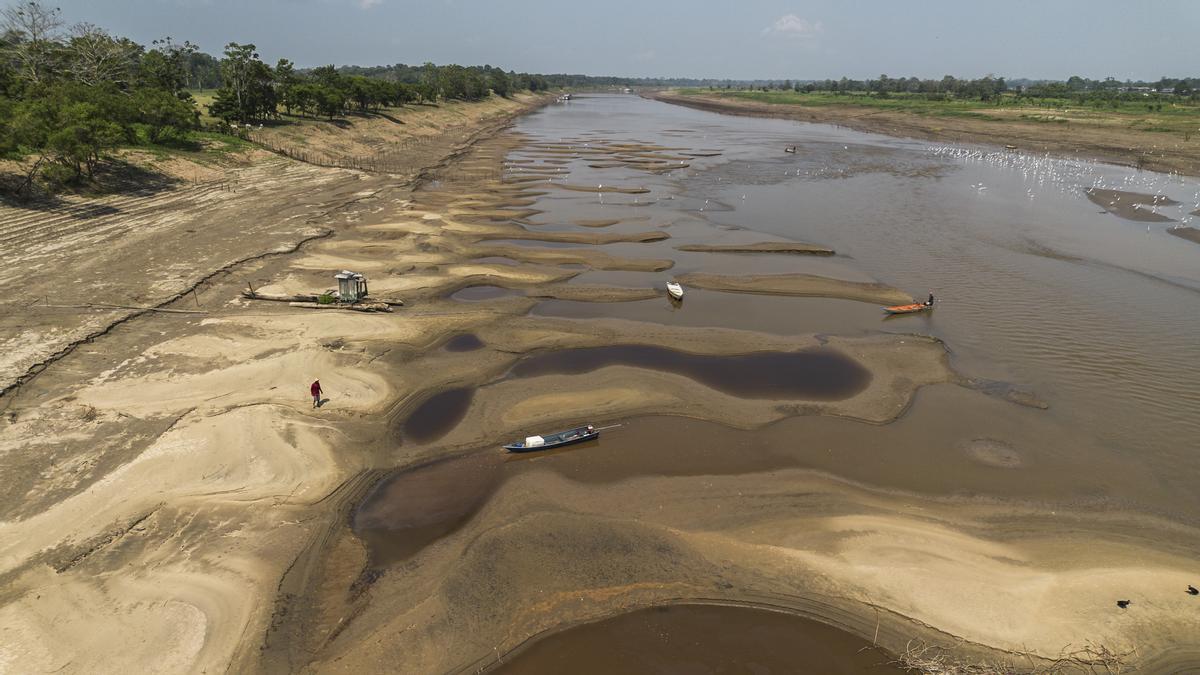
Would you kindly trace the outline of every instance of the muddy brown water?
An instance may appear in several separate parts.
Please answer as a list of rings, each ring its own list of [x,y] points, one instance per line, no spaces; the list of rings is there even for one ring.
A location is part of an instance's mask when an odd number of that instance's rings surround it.
[[[761,352],[729,356],[696,354],[648,345],[611,345],[606,346],[537,353],[524,357],[509,372],[510,377],[522,378],[556,374],[584,374],[604,367],[622,365],[663,371],[685,376],[724,393],[745,398],[826,400],[847,399],[861,391],[870,383],[872,374],[857,362],[835,351],[821,348],[792,352]]]
[[[354,513],[352,524],[355,531],[368,546],[372,564],[378,567],[408,559],[433,542],[452,532],[468,520],[487,499],[503,478],[498,469],[503,459],[498,453],[484,453],[434,461],[399,473],[384,481],[372,490]]]
[[[592,154],[562,155],[572,185],[641,185],[650,191],[638,196],[554,190],[537,198],[538,220],[553,224],[601,218],[621,220],[604,231],[644,231],[650,222],[672,234],[668,241],[604,246],[613,255],[675,260],[670,273],[604,271],[581,274],[576,283],[660,288],[668,276],[692,271],[727,274],[806,273],[879,280],[919,297],[931,289],[940,299],[935,312],[887,320],[870,304],[812,298],[764,297],[690,290],[681,306],[660,299],[622,303],[540,302],[528,318],[618,319],[698,328],[721,327],[787,334],[928,333],[945,341],[955,367],[970,377],[1017,383],[1050,404],[1045,411],[949,384],[923,388],[899,420],[880,426],[833,418],[793,417],[757,430],[736,430],[699,420],[653,416],[624,420],[591,420],[586,410],[563,410],[563,423],[530,433],[585,423],[622,422],[593,444],[525,456],[506,456],[496,443],[445,465],[401,468],[375,489],[355,516],[355,529],[369,544],[374,565],[386,566],[448,539],[516,475],[550,471],[585,485],[646,475],[695,476],[809,469],[885,492],[985,503],[1032,503],[1051,515],[1060,506],[1131,514],[1150,513],[1191,525],[1200,524],[1200,452],[1200,247],[1171,233],[1169,227],[1185,228],[1200,215],[1200,184],[1195,180],[1082,161],[890,138],[786,121],[727,117],[629,97],[594,96],[525,117],[515,127],[535,143],[579,139],[656,143],[722,153],[694,159],[687,168],[656,176],[621,166],[594,168]],[[839,255],[832,259],[681,252],[675,246],[769,240],[804,241],[833,248]],[[622,362],[616,351],[533,354],[524,362],[530,373],[576,373]],[[1176,222],[1136,222],[1120,212],[1101,212],[1087,195],[1093,189],[1158,197],[1150,210]],[[594,659],[583,645],[613,643],[602,631],[565,650],[556,672],[583,672]],[[459,421],[470,398],[432,408],[442,434]],[[730,648],[739,658],[723,672],[747,672],[756,652]],[[722,637],[753,637],[753,625],[731,619]],[[625,358],[626,366],[661,368],[663,354]],[[721,667],[721,655],[706,652],[690,673]],[[511,240],[511,245],[586,248],[583,244]],[[732,389],[753,397],[760,383],[748,376]],[[727,377],[722,369],[700,364],[696,379]],[[1200,551],[1200,542],[1172,541],[1169,546]],[[786,649],[789,638],[774,637],[769,649]],[[803,152],[783,155],[783,145],[800,145]],[[697,498],[697,509],[723,506]]]
[[[625,168],[593,169],[584,158],[569,164],[572,184],[628,184],[634,181],[650,189],[651,206],[631,208],[595,194],[562,192],[538,200],[539,219],[549,222],[624,215],[672,223],[670,241],[639,245],[635,254],[611,247],[604,250],[678,261],[671,275],[690,271],[751,274],[791,271],[841,276],[828,265],[843,265],[919,297],[932,289],[940,300],[937,310],[925,316],[877,322],[868,306],[853,309],[791,297],[752,307],[745,295],[716,294],[691,309],[688,295],[679,311],[652,303],[579,305],[547,300],[533,314],[595,318],[616,317],[678,325],[717,326],[774,332],[863,330],[931,334],[947,342],[955,367],[969,375],[1017,383],[1044,398],[1060,433],[1043,439],[1041,446],[1071,449],[1074,470],[1106,482],[1121,482],[1121,477],[1099,475],[1095,467],[1115,461],[1141,463],[1160,492],[1192,524],[1200,521],[1192,494],[1200,473],[1200,351],[1200,249],[1169,231],[1196,221],[1200,206],[1200,181],[1081,160],[885,137],[822,125],[720,115],[628,97],[595,96],[567,109],[554,107],[522,119],[516,129],[534,139],[576,138],[603,127],[614,142],[636,139],[674,146],[686,143],[724,153],[694,160],[687,170],[654,177]],[[682,253],[673,247],[695,243],[729,243],[735,235],[738,241],[779,237],[836,249],[839,258],[826,261]],[[1149,195],[1151,211],[1177,222],[1138,222],[1099,210],[1088,195]],[[615,283],[619,272],[587,272],[576,283]],[[692,129],[689,140],[664,135],[661,129]],[[801,146],[796,155],[782,152],[789,145]],[[627,285],[647,284],[645,275]]]
[[[742,606],[706,605],[674,605],[642,609],[567,629],[536,640],[503,658],[501,664],[484,672],[506,675],[615,675],[791,675],[801,673],[829,675],[908,672],[890,663],[894,657],[872,646],[869,640],[821,623],[790,614]]]
[[[417,407],[406,419],[402,426],[402,436],[409,440],[420,443],[432,441],[450,431],[464,416],[474,395],[474,388],[464,387],[452,389],[433,395]]]
[[[463,333],[455,336],[446,341],[443,345],[444,350],[450,352],[466,352],[478,350],[485,346],[484,342],[476,335],[472,333]]]
[[[1178,502],[1167,498],[1148,480],[1149,472],[1135,459],[1098,457],[1090,472],[1077,471],[1072,458],[1081,447],[1046,446],[1042,439],[1064,434],[1061,424],[1040,411],[948,384],[921,389],[910,413],[890,425],[875,425],[842,418],[795,417],[755,430],[734,429],[703,420],[651,415],[621,421],[619,427],[603,430],[598,441],[544,452],[513,454],[502,451],[502,440],[431,469],[426,465],[398,470],[381,482],[361,505],[355,521],[356,532],[368,542],[374,566],[384,566],[414,555],[464,524],[488,498],[514,476],[549,471],[581,484],[613,483],[640,476],[679,477],[762,473],[791,468],[824,472],[859,483],[949,499],[973,500],[999,494],[1030,503],[1110,510],[1135,509],[1179,517],[1198,505],[1195,499],[1180,512]],[[425,484],[434,481],[448,493],[428,509],[424,505]],[[399,520],[391,519],[397,513],[410,514]],[[604,423],[580,417],[579,422]]]
[[[746,294],[736,295],[715,291],[687,289],[683,302],[670,302],[667,297],[619,303],[598,303],[573,300],[549,299],[541,301],[531,309],[531,315],[579,319],[616,318],[678,326],[703,327],[728,327],[734,325],[753,325],[757,331],[781,334],[855,334],[870,330],[891,329],[894,322],[876,305],[845,300],[818,298],[796,298]],[[895,320],[907,331],[921,332],[928,323],[928,313]]]

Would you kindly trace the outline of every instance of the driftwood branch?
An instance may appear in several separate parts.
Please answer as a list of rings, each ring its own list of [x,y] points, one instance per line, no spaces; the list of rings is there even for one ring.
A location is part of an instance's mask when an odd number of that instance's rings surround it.
[[[289,306],[302,308],[317,309],[346,310],[350,311],[371,312],[392,312],[392,308],[389,304],[382,302],[348,304],[342,303],[328,303],[324,304],[315,302],[288,302]]]
[[[295,303],[319,303],[319,295],[313,294],[302,294],[288,295],[266,294],[252,290],[250,291],[242,291],[242,296],[248,299],[267,301]],[[381,304],[391,306],[404,306],[404,301],[397,299],[375,299],[373,298],[366,302],[356,304]]]

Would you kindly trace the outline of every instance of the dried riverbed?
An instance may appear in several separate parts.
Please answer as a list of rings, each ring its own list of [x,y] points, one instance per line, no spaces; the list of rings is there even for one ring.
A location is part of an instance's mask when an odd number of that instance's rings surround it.
[[[623,96],[593,96],[544,109],[430,171],[417,190],[386,190],[344,215],[334,235],[244,273],[262,293],[294,294],[327,284],[329,269],[365,271],[373,293],[406,301],[393,314],[319,312],[241,299],[242,278],[215,281],[203,295],[221,299],[208,317],[178,314],[128,326],[42,374],[9,411],[8,430],[68,442],[80,432],[132,444],[89,464],[65,452],[45,490],[30,489],[5,525],[5,559],[38,558],[0,571],[12,589],[2,617],[21,637],[20,661],[49,671],[91,653],[133,670],[150,662],[252,671],[557,672],[652,663],[699,672],[754,663],[781,673],[801,658],[833,671],[946,651],[946,659],[1034,668],[1066,656],[1094,668],[1194,669],[1197,601],[1185,592],[1200,545],[1197,461],[1184,448],[1200,429],[1194,336],[1200,329],[1194,244],[1168,233],[1187,216],[1194,184],[1106,167],[980,149],[939,147],[775,120],[732,119]],[[506,456],[499,443],[588,422],[607,428],[598,441],[547,453]],[[1172,198],[1149,205],[1177,223],[1137,223],[1088,201],[1091,187]],[[932,288],[941,300],[933,313],[885,320],[878,305],[910,300]],[[320,376],[330,401],[312,411],[303,385]],[[669,301],[662,284],[674,275],[688,286],[683,303]],[[150,636],[155,647],[112,649],[126,635]],[[593,651],[618,636],[629,649]],[[673,635],[670,645],[635,638]]]

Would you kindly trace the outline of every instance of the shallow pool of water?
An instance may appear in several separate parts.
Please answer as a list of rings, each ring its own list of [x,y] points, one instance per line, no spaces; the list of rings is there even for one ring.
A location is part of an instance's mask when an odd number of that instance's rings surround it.
[[[449,352],[466,352],[478,350],[486,345],[475,334],[469,333],[464,333],[451,338],[444,343],[443,348]]]
[[[647,675],[789,675],[804,673],[828,675],[907,672],[889,663],[894,658],[882,650],[872,647],[870,641],[822,623],[794,615],[743,606],[709,605],[675,605],[647,608],[566,629],[535,640],[501,660],[501,664],[485,672],[518,675],[612,675],[617,673]]]
[[[510,371],[509,376],[518,378],[557,374],[582,374],[610,366],[629,366],[663,371],[684,376],[724,393],[745,398],[824,400],[836,400],[848,398],[865,389],[871,379],[869,371],[852,359],[832,350],[818,348],[794,352],[761,352],[728,356],[697,354],[648,345],[612,345],[536,353],[522,358]]]
[[[474,395],[474,389],[465,387],[448,390],[434,395],[423,402],[408,416],[402,426],[402,436],[411,441],[421,443],[432,441],[448,432],[463,418]]]

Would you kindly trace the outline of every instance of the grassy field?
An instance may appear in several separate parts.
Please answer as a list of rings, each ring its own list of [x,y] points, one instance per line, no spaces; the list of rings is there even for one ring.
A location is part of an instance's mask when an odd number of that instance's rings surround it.
[[[992,102],[952,98],[937,100],[918,94],[894,93],[883,96],[861,92],[838,94],[828,92],[762,91],[735,91],[688,88],[677,92],[686,95],[700,95],[770,104],[786,104],[811,107],[850,106],[909,113],[926,116],[959,117],[988,121],[1021,121],[1054,124],[1082,123],[1091,126],[1113,126],[1148,131],[1189,135],[1200,133],[1200,105],[1182,100],[1117,101],[1115,107],[1108,102],[1083,104],[1067,99],[1034,99],[1005,93]]]
[[[209,115],[207,107],[213,100],[215,96],[216,90],[210,89],[205,90],[189,90],[201,115],[200,119],[202,124],[210,124],[217,123],[218,119]]]

